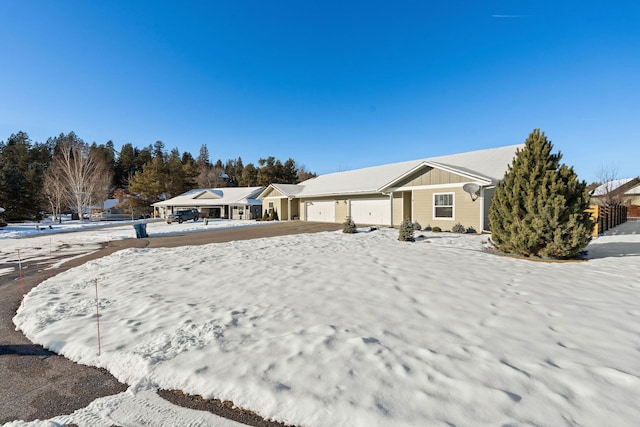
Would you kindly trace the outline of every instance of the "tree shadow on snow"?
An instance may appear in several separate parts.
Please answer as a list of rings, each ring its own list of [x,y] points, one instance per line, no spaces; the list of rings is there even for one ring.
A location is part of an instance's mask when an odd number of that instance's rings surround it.
[[[640,244],[627,242],[613,242],[609,243],[592,244],[587,247],[588,254],[587,259],[597,259],[613,257],[617,257],[640,256]]]

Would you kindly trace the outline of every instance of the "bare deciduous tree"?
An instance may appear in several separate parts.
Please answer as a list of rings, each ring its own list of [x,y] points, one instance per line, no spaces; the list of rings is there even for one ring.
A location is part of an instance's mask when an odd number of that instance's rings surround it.
[[[216,166],[207,166],[202,168],[200,172],[196,178],[196,182],[199,188],[217,188],[226,186],[226,181],[223,176],[224,172],[224,169]]]
[[[43,185],[44,194],[51,207],[54,222],[59,218],[63,205],[68,201],[69,193],[61,172],[58,160],[54,159],[51,165],[44,174]]]
[[[597,178],[601,184],[596,190],[595,196],[606,206],[615,206],[623,204],[623,195],[616,191],[620,184],[618,177],[618,171],[616,167],[612,166],[605,166],[603,165],[597,175]]]
[[[106,199],[111,183],[111,173],[105,161],[88,147],[84,142],[75,136],[73,132],[66,136],[62,135],[58,138],[57,154],[53,157],[58,166],[56,170],[60,175],[61,179],[66,185],[69,197],[77,209],[78,215],[82,219],[85,208],[91,206],[92,201],[102,201]]]

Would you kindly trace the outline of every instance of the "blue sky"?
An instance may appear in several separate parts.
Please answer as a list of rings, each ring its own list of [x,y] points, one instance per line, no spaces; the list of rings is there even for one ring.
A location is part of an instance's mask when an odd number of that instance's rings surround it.
[[[271,155],[286,161],[290,156],[309,170],[320,173],[521,143],[534,128],[541,128],[583,179],[593,182],[603,167],[616,169],[619,177],[640,176],[640,1],[405,1],[401,2],[265,1],[71,1],[1,0],[0,9],[0,141],[23,129],[35,142],[73,130],[87,142],[113,140],[117,148],[128,141],[141,148],[162,139],[166,146],[197,155],[201,144],[207,144],[212,160],[242,157],[245,164]]]

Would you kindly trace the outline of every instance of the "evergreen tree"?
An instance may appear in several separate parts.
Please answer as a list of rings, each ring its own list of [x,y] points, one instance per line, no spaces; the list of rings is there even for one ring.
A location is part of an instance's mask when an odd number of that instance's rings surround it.
[[[196,179],[198,175],[198,171],[193,157],[190,152],[185,152],[182,154],[181,161],[184,175],[189,188],[189,189],[194,188],[197,186]]]
[[[138,172],[129,180],[129,192],[134,198],[140,208],[149,210],[152,203],[162,200],[165,195],[165,184],[166,176],[165,166],[160,156],[155,156],[153,160],[144,165],[142,172]]]
[[[163,161],[166,161],[165,144],[160,140],[158,140],[154,143],[153,148],[153,157],[159,157],[163,158]]]
[[[248,163],[242,170],[242,175],[239,182],[239,186],[245,186],[249,187],[258,185],[258,171],[252,163]]]
[[[128,181],[138,169],[138,166],[136,160],[137,155],[136,150],[131,143],[127,143],[121,146],[120,152],[115,163],[115,175],[114,179],[116,187],[123,188],[127,188],[128,184]]]
[[[355,223],[352,219],[351,216],[347,216],[344,222],[343,223],[343,233],[351,234],[355,234],[357,231],[357,227]]]
[[[19,132],[10,136],[6,142],[0,142],[0,205],[7,210],[3,215],[8,220],[40,219],[40,213],[46,206],[42,190],[44,172],[49,165],[51,155],[50,144],[36,144],[32,146],[28,135],[24,132]]]
[[[296,179],[296,183],[299,183],[317,176],[315,173],[309,172],[307,171],[305,166],[303,165],[302,165],[298,167]]]
[[[408,218],[401,223],[399,231],[399,235],[398,240],[401,241],[406,241],[413,242],[415,241],[414,234],[414,229],[412,221]]]
[[[572,167],[560,164],[561,154],[552,154],[553,145],[539,129],[535,129],[528,137],[522,150],[518,150],[501,183],[497,185],[489,215],[492,236],[491,240],[499,251],[527,256],[537,256],[559,258],[570,258],[575,256],[590,242],[593,224],[585,210],[589,207],[589,195],[586,189],[586,182],[579,180]]]
[[[167,198],[174,197],[187,191],[193,188],[193,179],[191,175],[191,171],[187,166],[182,163],[178,149],[174,148],[170,153],[167,160],[166,170],[167,176],[165,181],[166,183],[165,187]]]
[[[298,170],[295,162],[291,157],[283,164],[283,175],[282,177],[283,183],[292,184],[297,183]]]
[[[211,165],[210,160],[210,155],[206,144],[202,144],[200,148],[196,163],[199,169],[200,167],[201,171],[202,169],[207,168]]]
[[[153,158],[152,152],[153,154],[153,149],[152,144],[148,146],[141,149],[135,148],[134,152],[135,156],[136,170],[137,172],[143,170],[144,165],[151,162]],[[161,159],[163,163],[165,159]]]

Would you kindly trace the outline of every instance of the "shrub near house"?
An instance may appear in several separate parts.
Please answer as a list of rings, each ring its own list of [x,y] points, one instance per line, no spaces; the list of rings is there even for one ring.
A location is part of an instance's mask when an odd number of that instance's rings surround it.
[[[586,189],[586,182],[579,180],[572,168],[560,163],[561,154],[552,154],[553,145],[540,130],[536,129],[527,138],[524,149],[518,151],[514,160],[505,174],[503,181],[497,184],[495,195],[489,213],[490,225],[492,234],[491,241],[499,251],[521,255],[558,258],[574,258],[590,242],[593,225],[589,215],[585,212],[589,205],[589,195]]]

